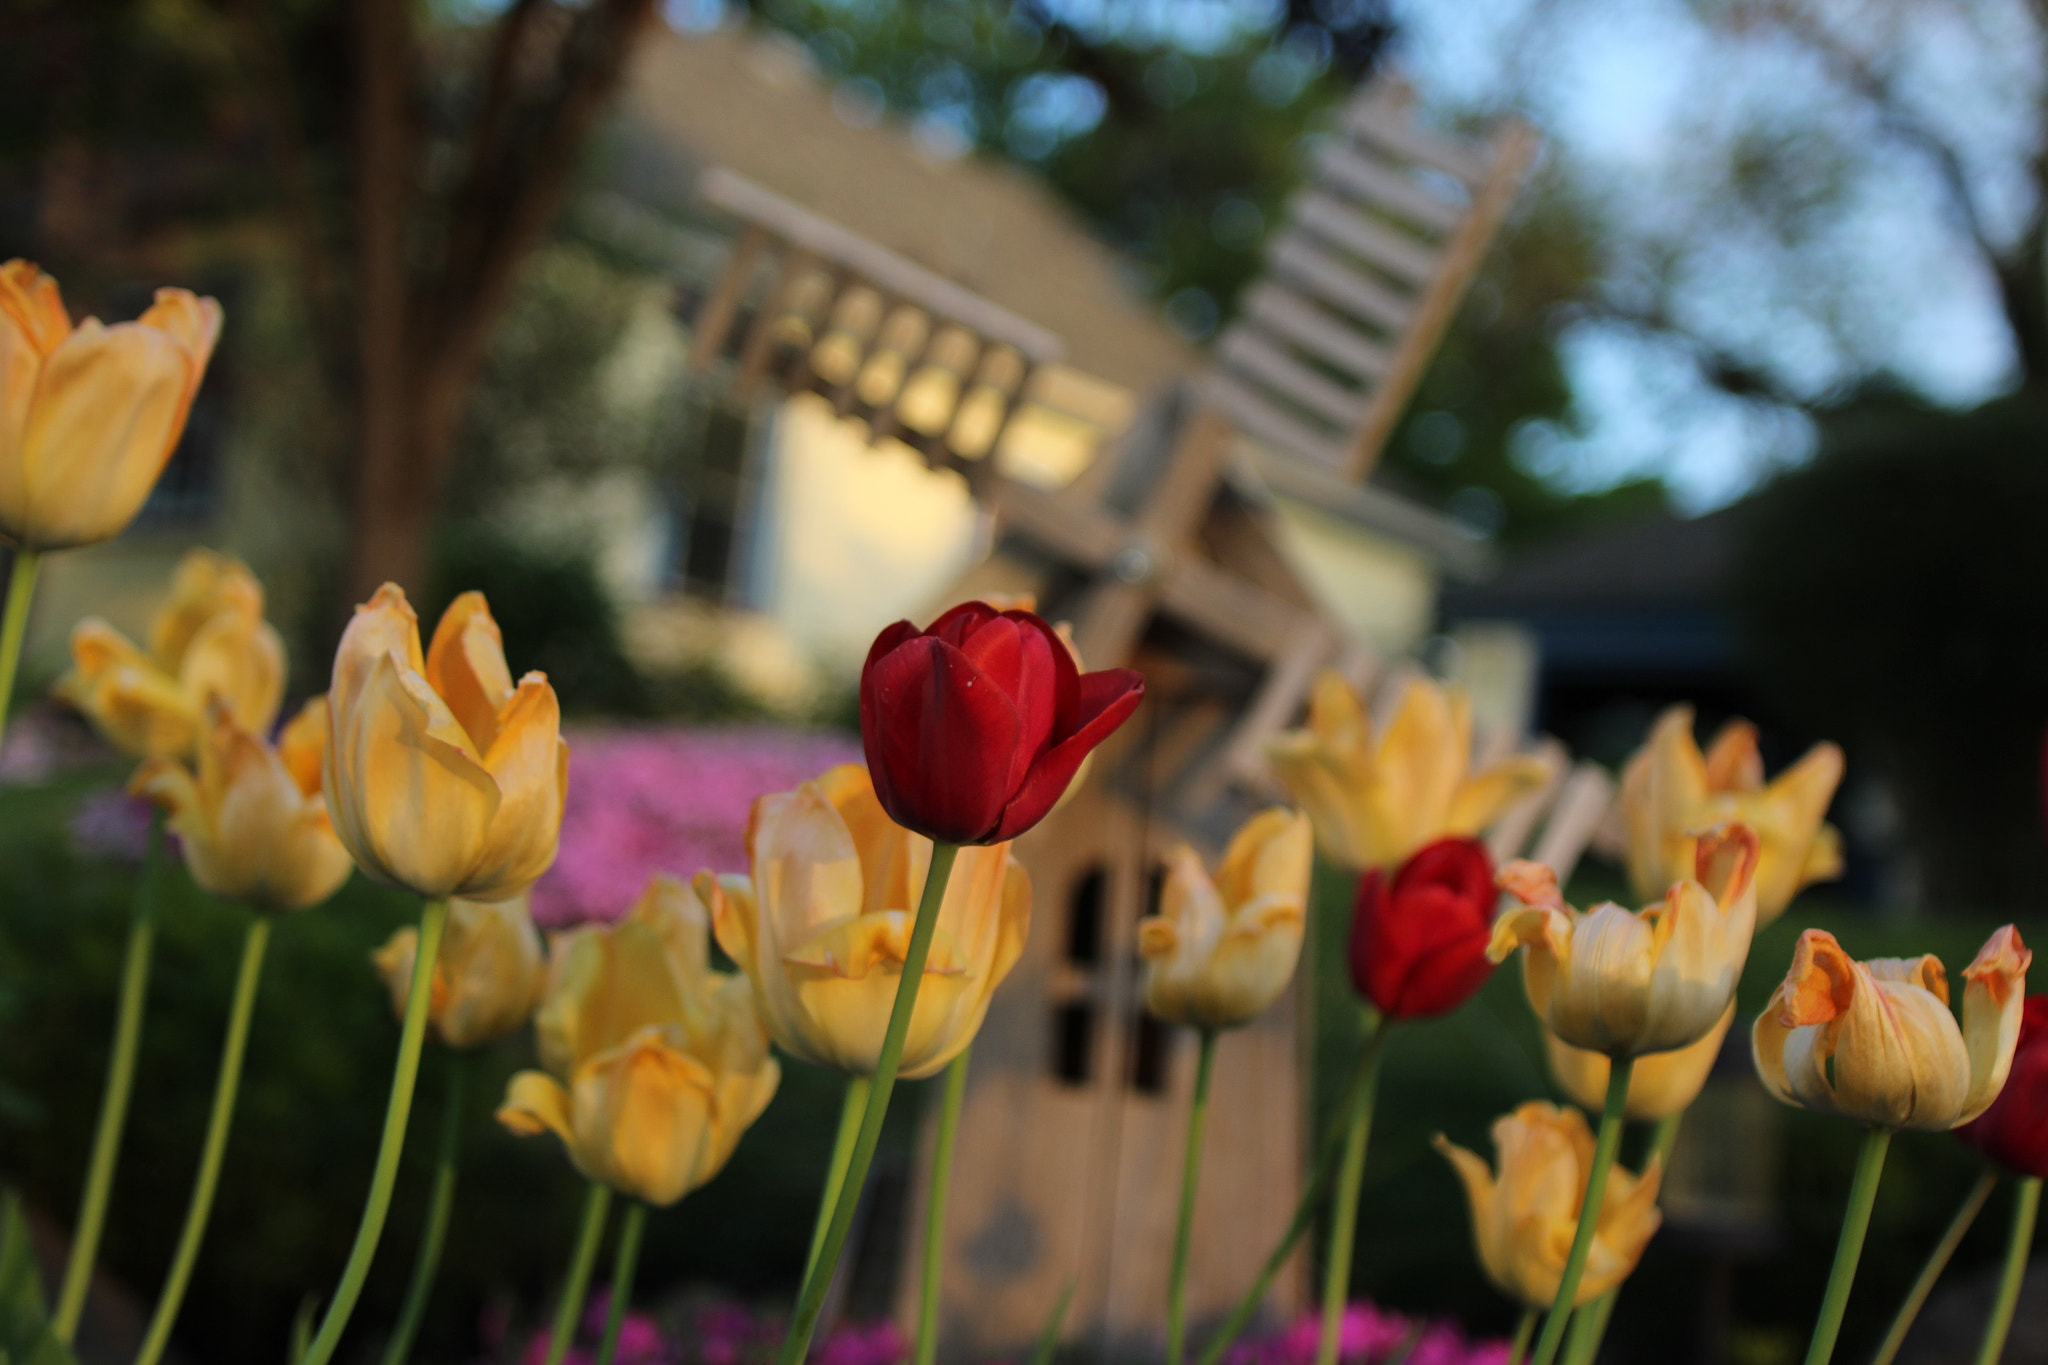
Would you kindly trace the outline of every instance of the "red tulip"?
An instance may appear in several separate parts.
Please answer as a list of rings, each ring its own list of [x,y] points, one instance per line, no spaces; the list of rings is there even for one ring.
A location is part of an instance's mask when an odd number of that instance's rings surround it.
[[[1388,880],[1380,869],[1370,869],[1360,877],[1352,929],[1350,964],[1355,987],[1389,1019],[1429,1017],[1450,1012],[1468,1000],[1494,969],[1487,956],[1497,895],[1491,859],[1484,845],[1473,838],[1441,838],[1417,850]]]
[[[2048,995],[2036,995],[2025,999],[2018,1041],[2004,1087],[1982,1115],[1955,1130],[1958,1135],[2000,1164],[2025,1176],[2048,1177]]]
[[[1143,678],[1127,668],[1082,673],[1064,641],[1038,615],[1022,610],[999,611],[984,602],[969,602],[945,612],[923,633],[906,620],[883,629],[870,649],[860,684],[860,711],[865,754],[880,804],[895,823],[939,841],[970,845],[1006,842],[1037,824],[1062,796],[1084,759],[1134,711],[1144,691]]]

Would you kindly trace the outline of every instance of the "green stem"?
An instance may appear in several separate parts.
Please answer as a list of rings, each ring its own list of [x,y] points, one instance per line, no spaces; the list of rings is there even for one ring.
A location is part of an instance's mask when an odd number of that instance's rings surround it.
[[[71,1345],[83,1309],[104,1225],[131,1093],[153,950],[156,909],[156,886],[163,842],[163,816],[153,815],[145,858],[136,885],[130,929],[124,956],[113,1044],[81,1203],[52,1326],[60,1343]]]
[[[1198,1358],[1198,1365],[1216,1365],[1250,1322],[1292,1252],[1313,1223],[1315,1213],[1334,1176],[1348,1139],[1350,1116],[1377,1084],[1379,1056],[1389,1030],[1380,1026],[1369,1035],[1332,1120],[1322,1136],[1311,1177],[1299,1199],[1292,1219],[1257,1275]]]
[[[1526,1308],[1522,1314],[1517,1324],[1512,1340],[1508,1365],[1521,1365],[1525,1358],[1540,1314],[1536,1308]]]
[[[806,1273],[793,1320],[779,1357],[779,1365],[799,1365],[805,1359],[829,1285],[837,1267],[873,1157],[893,1089],[943,895],[960,846],[935,840],[929,868],[901,971],[901,975],[859,1130],[820,1253]]]
[[[612,1198],[611,1188],[599,1182],[591,1181],[585,1202],[580,1229],[555,1314],[546,1365],[560,1365],[570,1348],[584,1304]]]
[[[154,1365],[167,1347],[207,1226],[234,1111],[253,1004],[272,924],[268,916],[253,917],[245,934],[243,952],[232,998],[214,1099],[186,1219],[160,1297],[135,1365]]]
[[[936,1355],[946,1213],[952,1168],[971,1049],[971,1044],[950,1063],[945,1073],[940,1120],[935,1146],[922,1251],[920,1305],[914,1365],[932,1365]]]
[[[818,1209],[805,1269],[805,1278],[809,1277],[821,1251],[853,1151],[871,1089],[870,1077],[850,1076],[847,1081],[838,1128],[827,1172],[827,1178]]]
[[[1343,1315],[1349,1291],[1358,1209],[1378,1086],[1369,1082],[1359,1093],[1350,1114],[1332,1208],[1325,1253],[1320,1329],[1316,1365],[1335,1365],[1339,1351]],[[1368,1010],[1366,1017],[1367,1045],[1372,1065],[1377,1066],[1381,1028],[1376,1012]]]
[[[595,1365],[612,1365],[631,1298],[641,1241],[648,1210],[645,1204],[635,1200],[628,1203],[621,1225],[615,1253],[606,1326]]]
[[[1853,1283],[1891,1134],[1889,1130],[1874,1127],[1867,1131],[1859,1154],[1832,1267],[1806,1358],[1806,1365],[1826,1365],[1832,1354]]]
[[[1896,1314],[1886,1336],[1872,1359],[1871,1365],[1889,1365],[1902,1345],[1918,1314],[1960,1243],[1973,1224],[2000,1178],[1998,1169],[1987,1165],[1956,1212],[1943,1236],[1933,1249],[1914,1284]]]
[[[1613,1313],[1620,1289],[1617,1285],[1574,1314],[1562,1357],[1564,1365],[1591,1365],[1597,1356]],[[1644,1154],[1643,1170],[1654,1160],[1668,1172],[1668,1165],[1683,1116],[1681,1111],[1658,1120],[1652,1132],[1652,1138]]]
[[[1634,1058],[1624,1057],[1612,1060],[1606,1098],[1577,1227],[1556,1294],[1532,1357],[1534,1365],[1552,1365],[1572,1313],[1604,1200],[1605,1187],[1616,1156],[1623,1127],[1625,1104]]]
[[[371,1266],[388,1211],[410,1114],[432,991],[433,972],[448,914],[447,900],[429,900],[423,906],[406,1010],[380,1144],[357,1234],[328,1309],[301,1365],[326,1365],[338,1346]]]
[[[1997,1365],[2006,1343],[2031,1249],[2043,1181],[2037,1175],[2019,1179],[2016,1190],[2013,1220],[2007,1253],[1994,1305],[1977,1358],[1977,1365]]]
[[[467,1073],[467,1058],[463,1052],[449,1050],[443,1120],[437,1154],[434,1183],[410,1284],[383,1358],[383,1365],[406,1365],[432,1291],[449,1224],[456,1184]]]
[[[1186,1281],[1191,1248],[1193,1220],[1217,1034],[1210,1028],[1200,1031],[1195,1089],[1188,1116],[1179,1208],[1168,1289],[1167,1365],[1183,1365],[1185,1358],[1185,1309]]]
[[[0,613],[0,737],[4,737],[11,707],[11,702],[41,558],[40,552],[23,547],[15,552],[8,581],[4,613]]]

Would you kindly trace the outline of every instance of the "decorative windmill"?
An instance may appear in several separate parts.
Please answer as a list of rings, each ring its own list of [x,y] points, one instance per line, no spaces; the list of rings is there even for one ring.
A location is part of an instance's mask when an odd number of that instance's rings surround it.
[[[996,550],[958,595],[1032,591],[1045,615],[1069,619],[1089,667],[1132,663],[1151,683],[1145,711],[1098,760],[1096,780],[1018,846],[1034,878],[1036,922],[1024,958],[994,1002],[975,1050],[950,1201],[942,1346],[949,1357],[987,1359],[1029,1342],[1065,1289],[1075,1292],[1065,1332],[1108,1344],[1157,1329],[1174,1214],[1177,1140],[1192,1084],[1193,1053],[1136,1007],[1134,925],[1153,900],[1166,847],[1185,838],[1214,849],[1239,815],[1271,797],[1264,742],[1297,716],[1317,670],[1334,664],[1389,699],[1403,683],[1330,615],[1289,561],[1272,528],[1272,494],[1326,507],[1372,498],[1362,486],[1498,227],[1536,145],[1532,133],[1511,121],[1480,146],[1417,125],[1405,86],[1382,78],[1349,102],[1206,372],[1160,392],[1071,485],[1051,491],[1004,473],[998,443],[1041,369],[1062,353],[1058,336],[740,176],[714,169],[700,179],[701,196],[741,224],[728,265],[697,316],[693,358],[703,367],[729,357],[735,388],[811,392],[965,479],[996,520]],[[1195,1321],[1222,1308],[1249,1280],[1290,1214],[1306,1144],[1297,1003],[1291,998],[1221,1044],[1188,1298]],[[1558,780],[1505,815],[1490,836],[1499,854],[1535,849],[1565,871],[1608,804],[1605,774],[1560,766]],[[1300,1302],[1298,1267],[1274,1291],[1280,1306]]]

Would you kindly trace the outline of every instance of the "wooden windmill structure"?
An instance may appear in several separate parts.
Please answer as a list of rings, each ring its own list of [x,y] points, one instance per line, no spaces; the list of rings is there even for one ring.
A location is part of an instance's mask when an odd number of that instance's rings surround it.
[[[1400,82],[1382,78],[1347,104],[1208,368],[1168,387],[1067,487],[1050,490],[1005,474],[999,443],[1063,339],[946,278],[736,174],[714,168],[699,180],[700,196],[739,223],[731,258],[695,320],[694,358],[701,367],[727,362],[736,389],[813,393],[966,481],[996,521],[996,550],[958,595],[1032,591],[1044,615],[1070,620],[1089,667],[1131,663],[1148,674],[1148,705],[1096,764],[1096,780],[1018,846],[1035,882],[1034,928],[1025,957],[992,1006],[976,1049],[950,1203],[942,1348],[950,1358],[989,1359],[1029,1342],[1066,1286],[1075,1289],[1066,1334],[1107,1344],[1157,1332],[1175,1203],[1178,1137],[1192,1080],[1193,1053],[1136,1008],[1134,925],[1151,903],[1166,848],[1189,839],[1213,853],[1240,816],[1273,799],[1263,746],[1297,716],[1316,672],[1332,664],[1392,695],[1402,679],[1346,633],[1289,561],[1272,528],[1274,494],[1323,507],[1355,501],[1500,223],[1536,145],[1532,133],[1511,121],[1480,145],[1421,127]],[[1291,998],[1221,1044],[1189,1300],[1197,1323],[1241,1291],[1292,1210],[1306,1142],[1296,1006]],[[1560,768],[1559,781],[1501,821],[1496,843],[1514,853],[1536,838],[1561,862],[1574,860],[1607,801],[1604,777]],[[1301,1300],[1298,1274],[1276,1289],[1281,1307]]]

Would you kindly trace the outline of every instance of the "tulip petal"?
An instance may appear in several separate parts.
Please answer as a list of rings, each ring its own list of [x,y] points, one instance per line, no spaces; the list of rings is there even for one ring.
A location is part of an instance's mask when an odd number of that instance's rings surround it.
[[[482,762],[500,795],[485,841],[461,893],[481,900],[504,900],[525,892],[555,860],[567,787],[568,747],[559,739],[560,713],[557,697],[543,675],[532,672],[524,677],[497,719],[495,739]]]
[[[867,761],[882,803],[896,822],[931,837],[958,843],[990,842],[1010,794],[1009,765],[1021,737],[1021,723],[1014,702],[976,668],[958,648],[930,634],[909,640],[869,664],[861,682],[861,725]]]
[[[55,349],[72,330],[56,280],[25,260],[16,257],[0,266],[0,319],[11,323],[25,342],[37,353],[46,355]]]
[[[402,589],[389,582],[382,585],[368,602],[357,606],[337,646],[328,698],[338,720],[355,710],[357,699],[381,658],[394,654],[403,667],[424,675],[424,662],[419,640],[417,618]]]
[[[498,1121],[513,1133],[524,1136],[551,1130],[574,1154],[575,1142],[569,1092],[547,1073],[529,1070],[516,1073],[511,1079],[505,1099],[494,1115]]]
[[[1957,1123],[1970,1121],[1986,1110],[2004,1088],[2019,1037],[2025,1008],[2025,976],[2031,964],[2031,954],[2012,925],[1997,929],[1963,973],[1967,983],[1964,994],[1962,1030],[1970,1061],[1970,1082]]]
[[[1703,775],[1708,792],[1743,792],[1759,790],[1763,787],[1763,767],[1758,745],[1758,731],[1754,724],[1746,720],[1733,719],[1724,724],[1708,747],[1703,760]]]
[[[440,694],[479,751],[488,753],[499,735],[499,713],[513,696],[514,686],[504,653],[502,635],[481,592],[471,591],[459,595],[442,614],[427,652],[424,674],[429,684]]]
[[[226,704],[237,723],[253,733],[268,734],[283,698],[287,665],[283,643],[276,630],[260,617],[221,611],[195,631],[182,658],[177,678],[187,695],[202,707],[215,698]]]
[[[26,542],[48,550],[111,538],[133,520],[173,450],[183,417],[189,360],[185,351],[162,331],[130,322],[106,328],[91,320],[71,333],[45,360],[22,440]]]
[[[431,898],[443,898],[468,887],[501,801],[498,786],[476,757],[463,730],[423,678],[387,655],[379,657],[354,707],[343,714],[344,731],[330,751],[328,798],[336,829],[367,874],[380,881]]]
[[[1077,727],[1071,735],[1048,749],[1032,767],[1024,783],[1001,814],[1001,822],[986,842],[1007,841],[1031,828],[1057,803],[1092,750],[1109,737],[1133,713],[1144,696],[1145,684],[1141,675],[1129,669],[1108,669],[1082,675],[1078,680]]]

